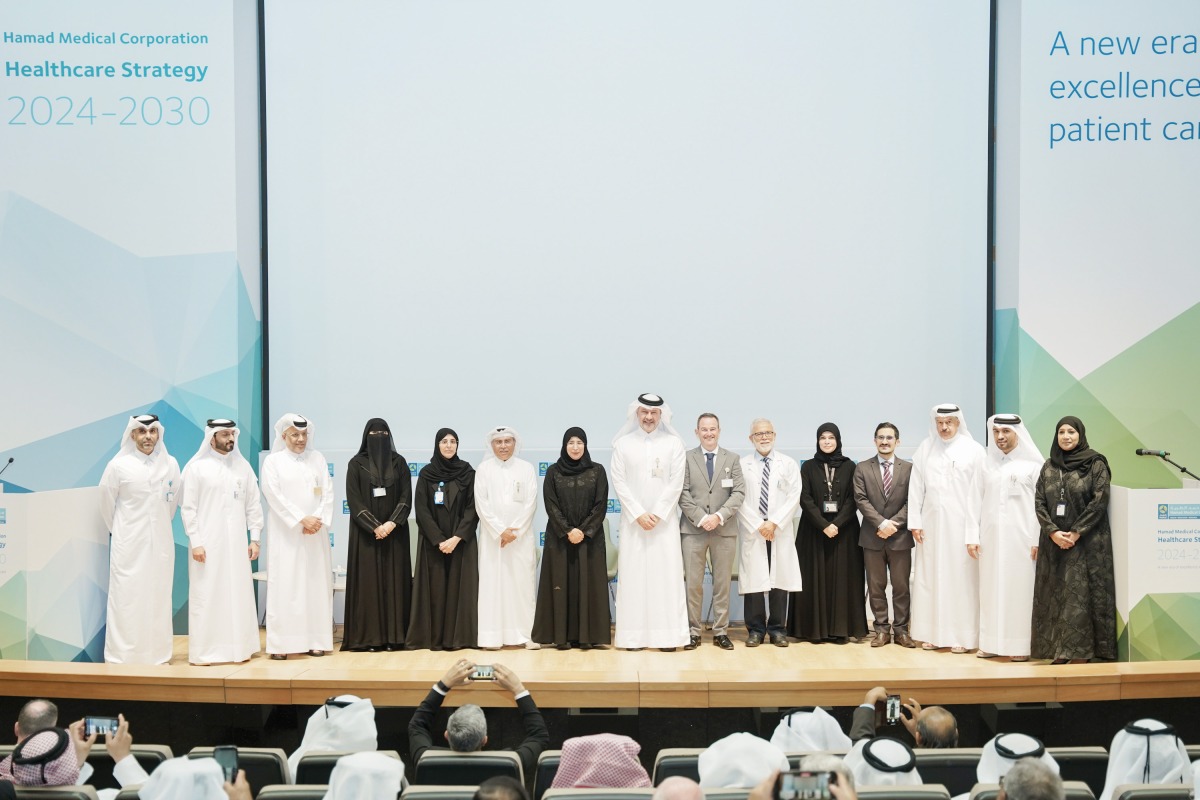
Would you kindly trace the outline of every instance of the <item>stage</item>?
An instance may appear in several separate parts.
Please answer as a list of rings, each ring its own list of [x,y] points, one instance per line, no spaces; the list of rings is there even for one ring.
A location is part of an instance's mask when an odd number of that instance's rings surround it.
[[[542,708],[655,709],[783,708],[806,705],[855,706],[870,687],[881,684],[905,697],[917,697],[923,704],[1064,703],[1194,697],[1200,684],[1200,661],[1152,662],[1052,666],[1044,662],[1020,662],[889,646],[871,649],[866,643],[744,647],[745,632],[733,632],[736,649],[728,652],[713,646],[709,634],[695,651],[537,650],[510,648],[499,651],[334,653],[324,657],[292,656],[286,661],[271,660],[262,652],[244,664],[198,667],[187,664],[187,637],[177,636],[172,664],[153,667],[0,660],[0,694],[7,696],[224,704],[313,706],[343,692],[371,697],[377,707],[414,707],[454,660],[464,657],[477,663],[503,663],[516,671]],[[474,684],[451,692],[446,705],[474,703],[487,707],[512,707],[511,698],[492,684]]]

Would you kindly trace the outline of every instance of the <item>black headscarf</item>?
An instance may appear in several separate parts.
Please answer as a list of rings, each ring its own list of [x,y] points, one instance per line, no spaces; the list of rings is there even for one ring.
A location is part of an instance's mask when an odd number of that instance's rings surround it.
[[[835,423],[827,422],[819,427],[816,435],[818,443],[814,459],[835,468],[849,460],[842,452],[842,442],[839,428]],[[831,453],[825,453],[820,449],[819,442],[821,435],[827,432],[832,433],[836,441],[836,449]]]
[[[1054,465],[1063,470],[1078,470],[1085,471],[1089,470],[1094,460],[1101,459],[1107,465],[1107,461],[1104,456],[1088,446],[1084,425],[1076,416],[1064,416],[1055,426],[1050,459]],[[1065,423],[1075,429],[1079,435],[1078,445],[1072,450],[1064,452],[1060,447],[1058,441],[1058,432]]]
[[[560,474],[572,476],[581,474],[594,466],[593,462],[587,447],[587,435],[581,427],[571,427],[564,433],[559,458],[556,465]],[[573,436],[581,439],[584,444],[584,451],[580,459],[574,460],[567,453],[567,443]]]
[[[380,418],[372,418],[367,422],[363,432],[360,448],[357,455],[367,457],[367,469],[375,484],[381,486],[394,484],[397,478],[394,467],[392,457],[396,452],[388,423]],[[371,436],[370,431],[385,431],[387,436]]]
[[[421,470],[420,475],[428,481],[449,483],[454,482],[464,485],[474,480],[474,471],[470,464],[459,458],[457,451],[453,457],[448,459],[441,455],[438,443],[448,435],[452,435],[457,441],[461,442],[456,432],[448,428],[442,428],[437,432],[431,462]]]

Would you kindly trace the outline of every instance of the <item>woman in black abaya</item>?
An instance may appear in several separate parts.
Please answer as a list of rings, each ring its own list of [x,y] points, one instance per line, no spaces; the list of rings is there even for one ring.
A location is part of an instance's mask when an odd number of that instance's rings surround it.
[[[365,426],[359,451],[349,462],[346,478],[346,496],[351,518],[349,534],[345,615],[342,650],[400,649],[404,646],[410,610],[411,568],[408,516],[412,505],[411,478],[406,460],[395,451],[388,423],[374,417]]]
[[[412,608],[407,644],[411,648],[445,649],[452,650],[476,646],[478,622],[478,556],[476,539],[478,520],[474,499],[474,468],[457,456],[458,436],[451,428],[438,430],[432,461],[419,472],[414,503],[419,536]]]
[[[606,546],[603,525],[607,508],[608,482],[604,467],[593,462],[587,449],[587,435],[581,428],[573,427],[565,431],[559,460],[547,469],[543,486],[543,495],[548,519],[532,637],[536,643],[557,645],[560,650],[576,646],[584,649],[611,643],[611,621],[609,612]]]

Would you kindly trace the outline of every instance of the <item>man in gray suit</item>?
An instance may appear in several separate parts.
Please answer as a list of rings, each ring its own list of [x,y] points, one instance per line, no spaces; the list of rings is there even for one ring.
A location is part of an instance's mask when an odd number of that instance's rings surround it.
[[[698,418],[696,432],[700,446],[687,452],[685,476],[680,503],[682,513],[680,526],[690,637],[685,649],[695,649],[701,642],[701,623],[706,555],[711,559],[713,580],[714,644],[730,651],[735,647],[727,635],[732,568],[736,554],[738,532],[736,514],[746,494],[739,457],[719,446],[720,427],[717,415],[706,412]]]
[[[914,540],[907,526],[908,486],[912,463],[894,456],[899,440],[898,428],[893,423],[881,422],[874,431],[877,456],[858,463],[854,476],[854,492],[857,506],[863,517],[859,543],[864,551],[869,602],[874,618],[874,636],[871,647],[885,646],[894,637],[895,643],[910,648],[915,646],[909,634],[910,591],[909,586]],[[886,592],[889,570],[891,575],[893,615],[889,624]]]

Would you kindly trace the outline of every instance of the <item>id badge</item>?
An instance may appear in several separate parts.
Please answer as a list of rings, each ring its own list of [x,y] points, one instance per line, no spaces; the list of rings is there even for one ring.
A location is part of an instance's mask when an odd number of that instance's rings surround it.
[[[837,513],[838,509],[838,505],[837,501],[827,500],[823,502],[823,513]]]
[[[322,496],[323,492],[322,487],[318,486],[314,486],[313,490],[313,494],[318,497]]]
[[[444,500],[445,498],[444,491],[440,490],[436,490],[434,493],[434,504],[440,506],[444,505]]]
[[[372,497],[382,497],[386,496],[387,491],[385,487],[373,487],[372,492]],[[320,489],[318,488],[313,490],[316,494],[320,494]]]
[[[1022,485],[1015,477],[1010,480],[1009,490],[1008,494],[1013,497],[1021,495],[1021,491]]]
[[[734,484],[733,480],[730,478],[726,478],[721,481],[721,487],[724,488],[729,488],[729,489],[733,488]]]
[[[524,502],[525,496],[524,484],[520,481],[515,481],[513,487],[513,500],[516,502]]]
[[[235,485],[233,495],[233,497],[235,500],[240,498],[241,493],[242,483],[240,479],[235,481]]]
[[[1066,511],[1066,504],[1061,502],[1056,505],[1055,515],[1059,517],[1065,517]]]
[[[660,479],[664,477],[664,473],[662,468],[659,466],[655,466],[651,471],[651,477],[656,479]]]

